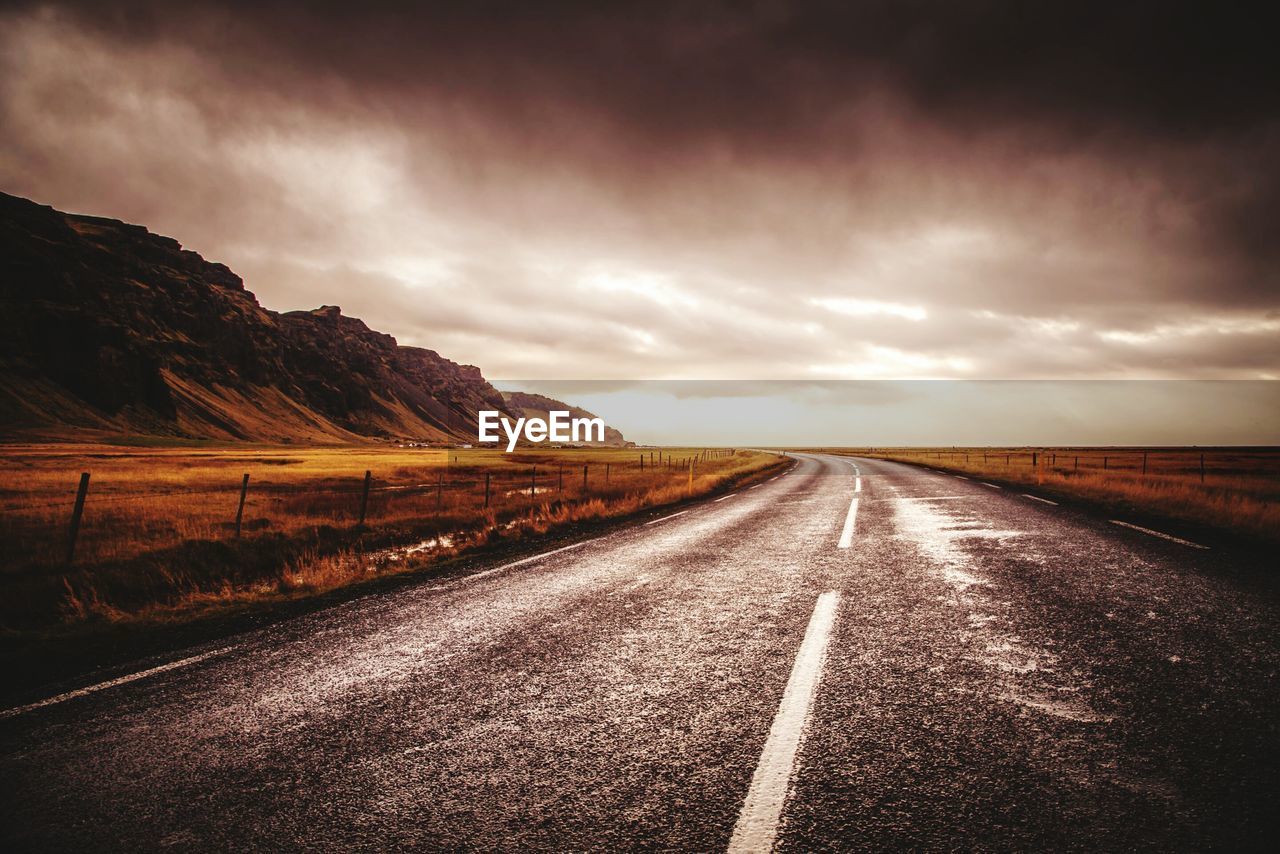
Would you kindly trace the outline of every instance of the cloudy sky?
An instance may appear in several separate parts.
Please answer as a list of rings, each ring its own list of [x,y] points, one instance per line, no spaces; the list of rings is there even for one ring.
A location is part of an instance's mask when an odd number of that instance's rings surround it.
[[[1243,11],[1205,3],[880,2],[308,4],[287,2],[7,4],[0,8],[0,189],[61,208],[137,221],[235,269],[267,307],[284,310],[332,304],[407,343],[430,347],[500,378],[616,379],[1154,378],[1269,379],[1280,377],[1280,81],[1271,33]]]

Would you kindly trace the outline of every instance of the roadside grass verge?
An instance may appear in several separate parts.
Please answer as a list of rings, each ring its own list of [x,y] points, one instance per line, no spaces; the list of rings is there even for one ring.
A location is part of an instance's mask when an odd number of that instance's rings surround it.
[[[457,557],[568,532],[581,525],[608,520],[710,494],[771,472],[787,463],[774,455],[749,451],[571,449],[503,454],[485,450],[417,450],[368,448],[168,449],[122,451],[97,447],[31,447],[7,454],[0,468],[8,478],[0,496],[0,540],[5,560],[0,572],[0,632],[11,639],[78,629],[91,625],[178,622],[249,604],[306,598],[376,578],[417,571]],[[94,472],[74,565],[63,562],[68,513],[67,487],[83,469]],[[252,475],[241,537],[232,528],[242,470]],[[365,469],[373,472],[363,528],[357,525]]]

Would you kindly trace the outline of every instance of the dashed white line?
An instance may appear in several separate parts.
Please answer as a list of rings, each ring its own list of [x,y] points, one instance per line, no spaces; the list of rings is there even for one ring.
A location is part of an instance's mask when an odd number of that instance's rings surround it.
[[[825,662],[827,646],[836,617],[840,594],[836,591],[828,591],[819,596],[798,653],[728,847],[730,854],[771,851],[775,843],[782,812],[795,764]]]
[[[1209,550],[1209,547],[1165,533],[1122,521],[1112,519],[1111,523],[1141,532],[1176,543],[1190,547],[1203,550]]]
[[[747,488],[750,489],[748,490],[758,488],[763,484],[757,484]]]
[[[0,712],[0,719],[8,718],[41,708],[85,696],[103,690],[136,681],[157,674],[182,668],[225,653],[236,647],[228,646],[120,677],[94,685],[78,689],[26,705],[12,708]]]
[[[959,479],[969,480],[969,478],[965,476],[957,474],[953,475],[953,476]]]
[[[731,493],[733,494],[726,495],[720,498],[715,499],[712,503],[718,503],[731,498],[736,497],[737,493]]]
[[[855,492],[862,492],[862,482],[860,477],[855,477]]]
[[[1022,496],[1032,500],[1054,506],[1059,506],[1057,502],[1056,502],[1033,495],[1024,493]]]
[[[687,510],[674,513],[667,516],[644,523],[646,525],[651,525],[666,521],[677,517],[683,515],[688,512]]]
[[[854,497],[851,502],[840,538],[838,544],[838,548],[846,549],[850,547],[855,527],[856,515],[859,502],[858,498]]]
[[[980,482],[981,484],[990,488],[997,489],[1002,489],[1003,487],[992,483],[986,482]]]

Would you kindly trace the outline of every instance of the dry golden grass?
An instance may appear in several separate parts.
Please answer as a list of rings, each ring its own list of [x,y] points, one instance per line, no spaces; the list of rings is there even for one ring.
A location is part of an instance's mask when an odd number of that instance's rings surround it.
[[[833,452],[923,464],[976,477],[1039,488],[1044,494],[1081,498],[1108,507],[1125,509],[1264,541],[1280,541],[1280,449],[1116,448],[912,448],[828,449]]]
[[[63,622],[182,617],[223,605],[270,598],[312,595],[363,579],[417,567],[502,540],[539,536],[584,522],[615,517],[701,495],[779,464],[777,456],[747,451],[578,449],[535,451],[452,450],[373,447],[141,449],[100,446],[9,445],[0,461],[0,543],[2,547],[0,625],[10,630]],[[88,470],[91,479],[73,566],[65,563],[67,532],[79,473]],[[233,534],[241,477],[250,474],[241,539]],[[356,529],[365,470],[372,473],[365,527]]]

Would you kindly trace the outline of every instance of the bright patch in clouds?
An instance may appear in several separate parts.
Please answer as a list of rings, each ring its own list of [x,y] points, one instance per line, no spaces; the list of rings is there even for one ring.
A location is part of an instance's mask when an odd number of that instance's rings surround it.
[[[841,363],[812,365],[809,370],[816,375],[830,378],[855,380],[864,379],[932,379],[949,378],[971,374],[975,368],[971,359],[949,355],[937,356],[870,344],[863,347],[864,356],[863,360]]]
[[[1215,335],[1222,336],[1253,335],[1280,332],[1280,318],[1246,318],[1216,318],[1182,323],[1162,324],[1143,331],[1125,330],[1106,330],[1098,332],[1098,337],[1104,340],[1135,346],[1159,343],[1165,341]]]
[[[837,313],[858,317],[888,316],[917,321],[925,320],[928,312],[921,306],[874,300],[837,297],[809,298],[808,304]]]

